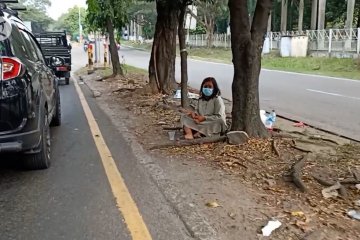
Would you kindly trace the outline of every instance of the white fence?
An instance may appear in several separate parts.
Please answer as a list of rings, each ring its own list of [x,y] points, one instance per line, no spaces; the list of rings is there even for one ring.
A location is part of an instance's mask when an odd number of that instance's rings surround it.
[[[329,53],[334,52],[339,52],[360,53],[360,28],[355,29],[338,29],[316,30],[297,31],[275,32],[268,32],[266,36],[270,38],[270,50],[279,49],[281,36],[297,36],[306,35],[309,39],[308,50],[313,51],[325,51]],[[213,40],[213,47],[219,47],[230,48],[231,46],[230,35],[224,34],[215,34]],[[190,35],[187,43],[191,46],[196,46],[200,47],[207,46],[207,39],[206,35]]]

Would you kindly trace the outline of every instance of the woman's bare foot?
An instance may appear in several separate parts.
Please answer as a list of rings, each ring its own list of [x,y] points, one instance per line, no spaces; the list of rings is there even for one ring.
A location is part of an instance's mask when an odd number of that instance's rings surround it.
[[[194,138],[192,134],[190,135],[191,134],[187,134],[183,136],[185,137],[184,138],[187,140],[193,140]]]
[[[187,127],[184,127],[185,134],[184,138],[185,136],[185,139],[189,140],[194,139],[192,131],[193,130]]]

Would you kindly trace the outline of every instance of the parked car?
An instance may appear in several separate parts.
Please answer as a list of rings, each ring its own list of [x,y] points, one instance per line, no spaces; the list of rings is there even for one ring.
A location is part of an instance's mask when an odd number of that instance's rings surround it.
[[[61,65],[59,61],[56,66],[50,66],[53,70],[58,78],[65,78],[65,84],[68,85],[70,80],[71,64],[71,50],[72,48],[70,44],[67,40],[67,36],[65,31],[61,32],[46,32],[34,34],[40,45],[46,60],[50,65],[51,57],[56,56],[62,60]]]
[[[29,169],[44,169],[50,167],[51,149],[50,125],[58,127],[61,123],[61,116],[60,95],[58,85],[58,81],[53,71],[49,68],[42,52],[39,44],[36,39],[12,10],[7,8],[0,9],[0,16],[3,15],[2,20],[6,22],[11,32],[7,38],[0,38],[0,150],[0,155],[4,153],[20,153],[24,162],[25,167]],[[49,64],[58,60],[57,56],[53,56]]]

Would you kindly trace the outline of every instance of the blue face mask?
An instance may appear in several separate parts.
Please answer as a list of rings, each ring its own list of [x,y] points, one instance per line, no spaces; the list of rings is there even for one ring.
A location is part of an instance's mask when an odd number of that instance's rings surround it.
[[[205,96],[209,97],[212,96],[213,92],[213,89],[211,88],[207,88],[203,87],[202,92]]]

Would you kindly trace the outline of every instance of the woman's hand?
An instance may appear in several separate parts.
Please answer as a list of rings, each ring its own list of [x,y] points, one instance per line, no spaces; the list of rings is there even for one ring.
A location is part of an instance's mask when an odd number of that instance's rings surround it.
[[[206,120],[204,116],[199,115],[194,119],[196,123],[200,123]]]
[[[191,118],[195,120],[198,116],[198,114],[194,112],[191,112],[190,115]]]
[[[193,119],[195,119],[198,115],[198,114],[192,111],[185,109],[180,109],[180,113],[181,112],[185,114]]]

